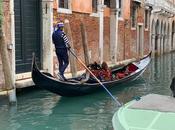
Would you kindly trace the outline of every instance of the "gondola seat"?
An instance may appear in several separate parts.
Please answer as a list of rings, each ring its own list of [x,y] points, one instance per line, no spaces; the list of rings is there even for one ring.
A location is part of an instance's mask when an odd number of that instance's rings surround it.
[[[132,64],[130,64],[127,68],[128,73],[131,73],[137,70],[138,68],[136,65]]]
[[[123,72],[118,72],[116,75],[118,79],[121,79],[125,77],[125,73]]]

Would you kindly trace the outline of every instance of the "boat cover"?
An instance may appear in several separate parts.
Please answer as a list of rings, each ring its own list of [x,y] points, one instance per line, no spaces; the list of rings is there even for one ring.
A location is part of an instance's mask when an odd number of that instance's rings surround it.
[[[160,95],[154,94],[150,94],[145,96],[144,96],[139,100],[138,101],[134,100],[126,104],[122,107],[116,112],[115,113],[113,117],[112,122],[114,130],[175,130],[175,100],[173,97]]]
[[[149,94],[147,95],[142,97],[139,101],[135,101],[129,108],[142,109],[152,110],[166,112],[175,112],[175,98],[171,96],[167,96],[155,94]]]

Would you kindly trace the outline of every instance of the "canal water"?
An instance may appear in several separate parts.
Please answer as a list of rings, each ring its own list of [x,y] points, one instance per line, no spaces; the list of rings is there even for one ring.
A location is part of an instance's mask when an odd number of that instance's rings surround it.
[[[35,89],[28,89],[18,93],[17,95],[18,101],[16,106],[10,107],[7,102],[7,98],[1,97],[0,100],[0,130],[113,130],[111,120],[114,113],[118,108],[115,103],[111,98],[105,91],[101,91],[93,94],[80,97],[67,98],[56,95],[51,93],[44,90],[33,88]],[[125,84],[120,85],[110,89],[111,93],[116,97],[118,97],[118,100],[125,103],[131,100],[136,96],[141,96],[149,93],[153,93],[167,95],[171,95],[171,92],[169,88],[171,81],[172,77],[175,76],[175,53],[167,54],[158,58],[153,59],[151,63],[147,69],[141,77],[136,81]]]

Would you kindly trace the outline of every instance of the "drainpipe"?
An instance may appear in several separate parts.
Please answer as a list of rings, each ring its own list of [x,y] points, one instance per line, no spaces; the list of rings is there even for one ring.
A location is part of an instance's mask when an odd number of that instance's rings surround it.
[[[15,78],[15,26],[14,22],[15,24],[14,17],[14,0],[10,0],[10,11],[11,27],[11,32],[10,30],[11,34],[11,42],[8,47],[10,49],[11,49],[12,56],[11,58],[12,62],[11,60],[12,65],[11,63],[12,75],[12,81],[14,85],[14,89],[8,92],[9,96],[9,101],[12,102],[12,103],[17,101],[16,97],[16,93]]]
[[[104,0],[102,0],[100,4],[98,5],[99,19],[99,56],[100,60],[99,58],[101,64],[103,61],[103,43],[104,37],[103,39],[104,35],[103,37],[104,29],[104,9],[105,5],[104,4]]]

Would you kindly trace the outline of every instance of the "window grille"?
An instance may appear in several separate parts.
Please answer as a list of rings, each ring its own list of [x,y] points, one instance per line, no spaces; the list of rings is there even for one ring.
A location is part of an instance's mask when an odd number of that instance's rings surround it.
[[[63,8],[68,9],[68,0],[59,0],[59,8]]]
[[[104,0],[104,5],[105,5],[110,8],[110,0]]]
[[[92,11],[95,13],[97,13],[97,9],[98,1],[96,0],[92,0]]]
[[[118,5],[119,4],[118,8],[119,7],[118,17],[121,17],[122,15],[121,10],[122,12],[122,3],[121,2],[123,1],[119,0],[118,3],[119,1]]]
[[[136,23],[137,13],[137,6],[133,5],[131,9],[131,27],[134,28],[136,27]]]
[[[147,29],[149,25],[149,10],[145,10],[145,29]]]

